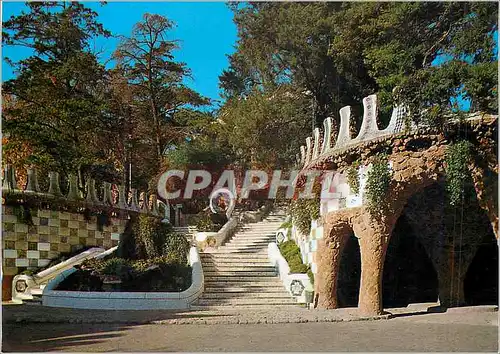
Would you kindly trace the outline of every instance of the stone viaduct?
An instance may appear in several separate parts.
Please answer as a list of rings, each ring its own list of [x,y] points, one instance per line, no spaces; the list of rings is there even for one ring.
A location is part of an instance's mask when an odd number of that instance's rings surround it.
[[[322,201],[319,224],[323,227],[322,238],[318,240],[315,258],[315,290],[317,307],[330,309],[340,307],[337,295],[340,263],[347,240],[353,235],[358,239],[361,264],[358,307],[365,314],[379,314],[383,312],[382,291],[384,268],[388,246],[399,218],[403,215],[413,227],[431,260],[439,282],[439,300],[442,307],[455,306],[464,304],[463,282],[465,274],[481,242],[478,233],[493,233],[498,241],[498,217],[496,199],[498,185],[497,136],[497,116],[475,113],[461,119],[452,120],[442,129],[405,124],[405,108],[395,106],[388,126],[380,131],[377,124],[377,97],[373,95],[363,99],[364,112],[361,126],[356,138],[351,138],[351,107],[345,107],[340,110],[340,127],[337,137],[332,132],[332,118],[325,119],[323,133],[317,127],[297,156],[297,162],[300,168],[299,183],[304,183],[306,170],[336,170],[339,190],[343,190],[341,201]],[[459,251],[457,238],[447,233],[443,225],[445,204],[444,200],[445,156],[448,146],[459,136],[471,142],[474,150],[473,158],[468,167],[471,173],[471,190],[475,191],[473,199],[486,223],[476,225],[464,236],[462,231]],[[356,161],[360,162],[360,179],[366,178],[365,174],[374,158],[379,153],[386,153],[392,174],[391,181],[379,213],[372,215],[365,204],[363,180],[358,194],[352,192],[345,182],[346,169]]]

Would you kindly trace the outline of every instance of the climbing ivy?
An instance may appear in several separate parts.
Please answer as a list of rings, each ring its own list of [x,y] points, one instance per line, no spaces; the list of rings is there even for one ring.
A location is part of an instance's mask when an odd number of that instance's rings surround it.
[[[467,141],[463,140],[447,146],[445,157],[446,188],[449,198],[449,203],[452,205],[457,205],[461,199],[464,192],[464,183],[470,176],[468,165],[471,158],[471,143]]]
[[[365,190],[366,200],[366,205],[370,213],[373,215],[377,214],[382,208],[386,194],[390,184],[391,178],[391,174],[389,168],[387,155],[383,154],[375,157],[374,161],[372,163],[372,167],[368,172]]]
[[[291,202],[290,207],[290,213],[292,217],[294,223],[297,227],[300,232],[306,235],[310,233],[311,221],[319,218],[320,214],[320,201],[319,197],[314,199],[298,199]]]
[[[351,190],[354,194],[358,194],[360,186],[358,169],[360,165],[360,161],[355,161],[347,170],[346,172],[347,182],[350,187]]]

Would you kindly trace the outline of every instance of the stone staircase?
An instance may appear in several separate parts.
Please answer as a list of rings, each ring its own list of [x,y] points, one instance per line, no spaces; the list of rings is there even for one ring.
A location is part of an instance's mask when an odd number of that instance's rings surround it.
[[[219,247],[216,251],[200,253],[205,281],[205,291],[194,307],[200,309],[238,307],[246,307],[285,306],[296,305],[295,301],[284,288],[276,273],[276,269],[269,264],[267,249],[268,243],[275,241],[275,232],[285,220],[285,214],[274,213],[270,215],[260,222],[247,224],[242,227],[225,246]]]

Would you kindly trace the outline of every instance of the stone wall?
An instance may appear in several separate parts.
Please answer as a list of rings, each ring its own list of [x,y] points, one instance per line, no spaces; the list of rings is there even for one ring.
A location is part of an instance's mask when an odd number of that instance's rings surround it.
[[[2,213],[2,247],[3,253],[2,266],[4,275],[17,275],[20,269],[36,269],[47,265],[51,259],[57,258],[60,254],[75,251],[86,246],[99,246],[105,248],[116,246],[125,227],[127,219],[111,218],[109,226],[104,226],[99,230],[96,216],[92,216],[87,221],[84,214],[71,212],[38,209],[33,211],[32,217],[33,225],[29,225],[18,220],[12,206],[4,206]]]
[[[50,172],[47,191],[43,191],[39,186],[36,169],[27,169],[25,186],[18,186],[16,170],[7,165],[4,170],[2,185],[2,292],[4,298],[10,298],[12,277],[26,269],[33,270],[46,266],[54,259],[65,253],[73,252],[87,246],[99,246],[107,249],[117,244],[131,214],[145,214],[156,217],[168,217],[169,206],[158,201],[156,196],[134,190],[126,191],[123,186],[103,182],[101,189],[96,188],[96,181],[91,179],[86,181],[85,188],[81,188],[77,176],[69,176],[67,184],[61,185],[58,172]],[[160,214],[161,205],[164,213]]]

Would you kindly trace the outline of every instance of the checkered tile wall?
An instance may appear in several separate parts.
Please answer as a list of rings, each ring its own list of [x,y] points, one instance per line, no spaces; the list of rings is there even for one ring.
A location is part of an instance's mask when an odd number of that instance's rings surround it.
[[[2,219],[2,227],[3,275],[17,275],[20,267],[34,269],[47,265],[51,259],[58,257],[61,253],[73,251],[84,246],[98,246],[106,249],[117,245],[121,234],[124,230],[127,220],[112,218],[110,226],[104,226],[102,231],[98,231],[96,216],[92,217],[90,221],[86,221],[83,214],[46,210],[40,210],[32,217],[33,225],[22,224],[13,213],[13,207],[3,206]]]

